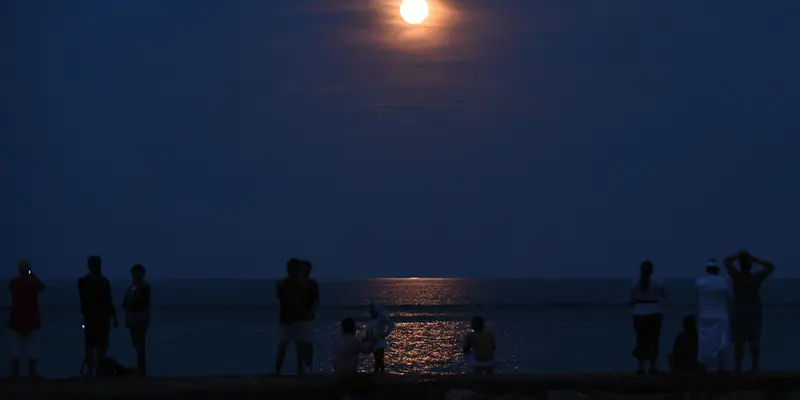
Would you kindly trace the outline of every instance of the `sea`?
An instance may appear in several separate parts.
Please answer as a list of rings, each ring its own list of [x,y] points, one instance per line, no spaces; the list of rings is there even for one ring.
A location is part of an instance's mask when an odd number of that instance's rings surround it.
[[[397,326],[389,340],[387,370],[402,374],[461,374],[467,370],[459,350],[472,316],[482,315],[496,334],[498,370],[506,373],[634,371],[636,362],[631,356],[634,340],[631,310],[628,300],[631,279],[519,279],[497,280],[451,279],[370,279],[347,281],[320,281],[321,305],[315,323],[315,372],[331,372],[331,350],[338,336],[340,319],[352,316],[362,323],[366,322],[369,301],[385,301]],[[149,374],[161,376],[183,376],[272,373],[279,331],[274,279],[201,279],[152,281],[153,322],[148,338]],[[51,379],[78,375],[82,362],[82,335],[76,284],[72,282],[51,282],[40,298],[43,320],[38,347],[41,375]],[[800,370],[800,347],[796,345],[800,332],[800,280],[776,279],[766,282],[762,290],[765,308],[762,368],[766,370]],[[689,279],[663,280],[669,294],[661,342],[661,368],[666,369],[666,356],[680,327],[682,316],[695,313],[693,281]],[[124,364],[133,365],[134,355],[128,332],[121,326],[112,332],[109,354]],[[9,359],[9,330],[0,330],[0,359]],[[115,303],[120,304],[127,282],[114,280]],[[286,374],[296,370],[292,348],[283,367]],[[2,318],[8,318],[9,295],[2,296]],[[365,371],[371,367],[367,356],[361,364]]]

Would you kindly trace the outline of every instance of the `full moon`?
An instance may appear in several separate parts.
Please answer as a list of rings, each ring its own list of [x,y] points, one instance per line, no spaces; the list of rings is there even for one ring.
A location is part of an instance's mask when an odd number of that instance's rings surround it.
[[[403,0],[400,7],[400,15],[408,24],[420,24],[427,18],[429,10],[429,6],[426,0]]]

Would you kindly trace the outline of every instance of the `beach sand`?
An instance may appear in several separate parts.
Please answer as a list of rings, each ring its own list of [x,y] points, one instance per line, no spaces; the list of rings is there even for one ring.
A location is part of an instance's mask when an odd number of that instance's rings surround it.
[[[767,373],[756,375],[745,374],[722,377],[715,375],[686,377],[667,374],[652,376],[640,376],[629,374],[500,374],[488,377],[469,375],[416,375],[388,376],[377,385],[367,377],[353,399],[538,399],[565,400],[569,399],[684,398],[684,394],[701,392],[723,394],[727,397],[742,398],[767,398],[768,393],[786,395],[800,390],[800,373]],[[241,376],[176,377],[79,379],[1,381],[0,386],[0,399],[163,399],[186,398],[221,399],[249,398],[270,399],[327,399],[338,398],[338,387],[333,375],[312,375],[301,378],[292,376],[274,377],[263,375]]]

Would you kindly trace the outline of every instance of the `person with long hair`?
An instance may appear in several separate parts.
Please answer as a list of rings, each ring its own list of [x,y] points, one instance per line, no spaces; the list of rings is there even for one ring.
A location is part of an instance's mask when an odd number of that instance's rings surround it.
[[[633,319],[636,336],[636,344],[632,353],[638,362],[637,374],[645,374],[645,364],[649,362],[649,373],[658,373],[657,362],[659,350],[659,343],[663,317],[661,302],[666,296],[666,292],[661,282],[653,278],[653,262],[646,260],[641,263],[639,276],[634,283],[630,293],[630,298],[633,305]]]

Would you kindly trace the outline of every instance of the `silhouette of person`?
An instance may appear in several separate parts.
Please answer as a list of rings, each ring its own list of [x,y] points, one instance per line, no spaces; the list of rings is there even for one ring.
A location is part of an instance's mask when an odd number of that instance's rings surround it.
[[[146,335],[149,327],[150,319],[150,296],[151,288],[149,284],[145,279],[146,269],[140,264],[136,264],[131,269],[132,284],[127,291],[122,306],[126,313],[126,325],[130,333],[132,344],[136,352],[136,373],[143,376],[146,375]]]
[[[471,324],[472,331],[465,336],[463,349],[463,353],[468,366],[475,374],[484,375],[492,374],[494,369],[494,353],[496,349],[496,344],[493,332],[486,329],[484,317],[477,316],[472,319]]]
[[[715,364],[720,372],[725,372],[725,352],[729,345],[729,330],[730,326],[728,308],[731,297],[731,291],[727,281],[719,275],[720,269],[715,260],[711,259],[706,267],[706,274],[696,279],[696,291],[699,313],[697,324],[698,336],[698,364],[704,371]]]
[[[308,341],[301,343],[305,363],[304,372],[311,372],[312,368],[314,353],[313,343],[314,321],[319,304],[319,287],[317,282],[309,277],[313,267],[312,263],[307,260],[300,261],[300,276],[305,286],[304,291],[306,294],[306,304],[305,306],[307,310],[303,318],[304,324],[302,330],[307,333],[304,339]]]
[[[661,301],[667,296],[662,282],[652,278],[653,270],[653,262],[646,260],[640,264],[640,275],[631,289],[630,296],[633,307],[633,320],[636,337],[636,344],[632,354],[638,361],[637,374],[645,373],[645,363],[649,360],[650,373],[657,373],[657,361],[659,353],[659,344],[663,318],[661,307]]]
[[[672,372],[698,372],[697,354],[698,348],[698,336],[696,320],[694,316],[686,316],[683,320],[683,328],[682,332],[678,334],[674,343],[672,352],[669,357],[670,368]]]
[[[297,375],[304,375],[306,362],[305,350],[307,343],[311,342],[311,332],[309,332],[308,315],[308,286],[301,277],[301,260],[294,258],[288,260],[286,265],[288,276],[279,280],[276,285],[276,294],[279,300],[279,315],[280,333],[279,344],[276,356],[275,375],[280,375],[288,346],[290,342],[294,342],[297,356]]]
[[[396,324],[390,318],[386,309],[386,305],[381,302],[373,302],[370,306],[369,312],[371,319],[367,326],[365,339],[370,343],[373,350],[374,364],[374,374],[376,378],[385,373],[385,352],[387,345],[386,339],[392,332]]]
[[[45,286],[39,278],[33,273],[30,262],[25,259],[18,261],[18,276],[10,280],[9,285],[11,296],[11,307],[8,322],[8,326],[12,333],[11,378],[18,378],[20,374],[21,359],[27,357],[30,378],[37,376],[37,351],[38,331],[41,326],[41,319],[38,301],[38,294],[45,290]]]
[[[102,260],[100,256],[92,255],[87,259],[87,267],[89,272],[78,280],[78,288],[80,297],[83,322],[85,357],[84,362],[89,376],[95,376],[95,367],[106,358],[109,342],[110,326],[118,327],[116,311],[113,303],[111,285],[108,279],[102,275]]]
[[[334,348],[333,355],[333,364],[334,374],[339,387],[342,398],[348,398],[355,389],[361,386],[358,377],[358,371],[360,355],[372,352],[370,342],[366,342],[360,339],[356,335],[356,324],[354,318],[346,318],[341,321],[341,335]]]
[[[734,359],[735,363],[734,370],[740,373],[742,366],[745,345],[749,345],[751,356],[751,371],[758,371],[761,346],[762,318],[762,302],[760,296],[761,284],[774,272],[775,268],[771,262],[754,257],[744,250],[739,253],[726,257],[724,263],[726,270],[730,276],[733,284],[732,331],[734,343]],[[760,264],[763,268],[757,272],[753,272],[753,264]],[[738,261],[739,269],[733,264]]]

